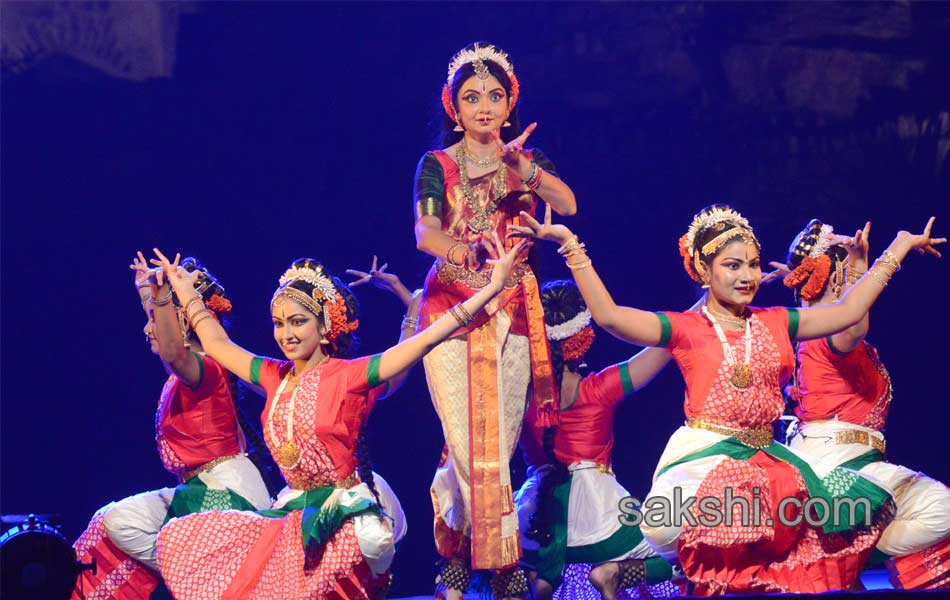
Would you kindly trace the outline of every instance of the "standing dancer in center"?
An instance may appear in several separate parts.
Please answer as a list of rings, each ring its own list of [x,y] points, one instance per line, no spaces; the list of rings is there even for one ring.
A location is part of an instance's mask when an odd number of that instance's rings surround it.
[[[530,382],[534,403],[545,425],[556,422],[556,395],[537,280],[527,261],[520,259],[505,283],[504,290],[477,315],[474,322],[434,349],[423,361],[430,393],[443,427],[447,448],[431,488],[435,514],[435,539],[438,552],[447,559],[438,578],[450,598],[460,598],[470,581],[471,569],[493,570],[492,591],[497,598],[522,597],[528,590],[524,574],[517,566],[521,552],[508,463],[518,440]],[[510,59],[500,48],[479,42],[462,49],[450,63],[441,96],[444,110],[443,149],[426,153],[420,161],[415,179],[416,247],[437,259],[425,280],[419,327],[428,327],[455,304],[473,296],[489,282],[491,270],[480,241],[492,231],[503,237],[508,226],[522,223],[521,212],[533,213],[540,198],[562,216],[576,213],[574,193],[557,176],[554,166],[537,150],[525,151],[523,145],[535,127],[533,123],[520,136],[516,110],[520,88]]]
[[[786,407],[781,389],[795,367],[791,341],[824,337],[860,322],[909,251],[930,248],[947,240],[930,238],[932,218],[921,235],[902,231],[869,271],[837,303],[805,309],[749,307],[762,279],[759,244],[747,220],[728,207],[716,205],[698,212],[679,245],[688,275],[709,290],[701,313],[649,312],[616,304],[597,274],[583,244],[563,225],[552,225],[548,210],[543,224],[526,215],[526,226],[514,228],[511,233],[556,241],[596,322],[614,335],[635,344],[668,347],[686,381],[685,424],[674,433],[658,463],[641,530],[660,555],[679,558],[685,572],[700,594],[782,592],[818,592],[850,588],[880,535],[892,499],[885,490],[851,471],[836,468],[820,479],[807,459],[774,442],[771,427]],[[805,519],[789,510],[815,505],[813,498],[825,506]],[[691,509],[683,500],[701,498]]]

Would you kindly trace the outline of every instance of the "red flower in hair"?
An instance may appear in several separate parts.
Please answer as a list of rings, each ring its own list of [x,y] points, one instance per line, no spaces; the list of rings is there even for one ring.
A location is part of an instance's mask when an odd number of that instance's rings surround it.
[[[205,306],[214,313],[218,315],[229,313],[232,309],[232,304],[228,299],[218,294],[214,294],[205,302]]]
[[[808,301],[813,300],[819,296],[827,283],[831,268],[831,258],[824,253],[819,258],[807,257],[802,260],[801,264],[789,273],[783,280],[784,286],[795,289],[800,288],[799,292],[802,298]]]
[[[688,235],[686,233],[680,237],[678,245],[680,254],[683,259],[683,266],[690,278],[698,283],[702,283],[702,278],[696,270],[693,264],[693,259],[687,246]]]
[[[831,269],[831,259],[827,254],[823,254],[817,259],[815,268],[808,280],[800,292],[803,299],[811,301],[819,297],[829,278]]]
[[[446,113],[450,119],[455,120],[455,112],[452,101],[451,96],[451,91],[449,85],[445,84],[447,85],[443,85],[442,92],[442,104],[444,109]]]
[[[581,359],[589,349],[594,339],[594,332],[591,326],[587,326],[572,336],[561,341],[561,350],[563,358],[567,363]]]
[[[783,282],[785,286],[792,289],[797,288],[808,279],[808,278],[815,269],[817,264],[816,260],[810,257],[805,257],[799,265],[784,277]]]
[[[330,324],[328,324],[328,331],[326,338],[332,343],[342,335],[353,331],[357,329],[359,325],[359,320],[348,321],[346,314],[346,304],[342,294],[338,294],[336,301],[328,304],[328,310],[330,317]]]

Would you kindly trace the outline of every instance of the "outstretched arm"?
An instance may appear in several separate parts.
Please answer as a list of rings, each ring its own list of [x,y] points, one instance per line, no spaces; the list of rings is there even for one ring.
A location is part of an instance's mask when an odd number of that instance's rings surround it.
[[[379,366],[379,376],[381,380],[389,380],[410,367],[438,344],[454,333],[461,324],[453,314],[445,314],[425,329],[382,353]],[[506,251],[501,241],[494,234],[490,234],[486,244],[491,255],[497,257],[486,261],[493,266],[490,283],[459,305],[464,311],[460,314],[476,315],[493,298],[501,291],[516,259],[530,245],[522,241]]]
[[[533,237],[558,243],[567,255],[567,262],[576,283],[596,323],[614,336],[631,343],[646,346],[656,346],[661,340],[661,324],[655,313],[616,304],[580,245],[570,247],[576,237],[566,226],[551,223],[551,206],[547,205],[544,223],[540,223],[525,211],[521,213],[525,226],[509,226],[509,237]]]
[[[946,238],[930,238],[931,230],[935,217],[931,217],[922,233],[917,235],[902,230],[869,271],[834,304],[808,308],[800,310],[799,324],[796,339],[803,340],[824,337],[841,331],[856,324],[864,317],[883,290],[889,278],[897,268],[910,250],[931,253],[939,257],[940,253],[933,246],[946,243]]]
[[[201,369],[197,358],[186,347],[171,294],[172,289],[168,284],[161,269],[149,269],[143,254],[139,251],[130,266],[136,273],[136,287],[144,285],[150,292],[151,315],[154,325],[154,334],[159,345],[160,357],[171,373],[175,375],[187,386],[194,386],[200,383]]]
[[[251,362],[255,355],[231,341],[223,327],[219,323],[203,305],[200,297],[194,289],[194,283],[199,274],[198,270],[190,273],[179,267],[180,254],[176,254],[174,263],[157,249],[153,249],[157,259],[152,259],[152,263],[162,268],[168,281],[179,298],[185,315],[199,339],[205,352],[228,370],[244,381],[251,383],[250,374]]]

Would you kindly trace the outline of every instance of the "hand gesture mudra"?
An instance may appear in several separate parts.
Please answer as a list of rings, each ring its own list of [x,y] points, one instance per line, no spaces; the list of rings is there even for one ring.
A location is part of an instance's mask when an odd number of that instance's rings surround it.
[[[787,265],[783,263],[773,261],[768,263],[774,270],[768,273],[764,274],[761,280],[761,284],[771,283],[772,282],[782,278],[791,272],[791,271]]]
[[[528,138],[537,127],[537,122],[530,124],[518,137],[507,143],[502,142],[499,130],[493,131],[493,138],[498,156],[505,165],[521,174],[519,169],[522,167],[522,160],[529,162],[523,151],[525,143]]]
[[[490,232],[484,238],[482,242],[490,257],[484,262],[492,266],[491,279],[491,285],[495,286],[498,291],[502,289],[511,272],[515,262],[521,254],[531,246],[531,242],[522,240],[513,245],[511,249],[506,250],[503,243],[495,232]]]
[[[562,245],[573,237],[573,233],[564,225],[552,223],[552,208],[549,203],[545,203],[545,214],[543,223],[538,222],[533,216],[524,211],[519,212],[524,225],[509,225],[506,237],[534,238],[552,241]]]
[[[946,243],[948,238],[931,238],[931,232],[932,226],[936,217],[931,217],[928,221],[923,232],[915,235],[903,230],[898,233],[895,241],[904,245],[908,251],[912,249],[917,250],[920,254],[929,253],[934,255],[939,258],[943,255],[933,247],[935,246]]]
[[[134,280],[137,288],[148,287],[162,287],[164,284],[164,272],[159,268],[150,268],[143,254],[139,250],[129,266],[130,269],[134,271]]]
[[[378,263],[378,258],[374,254],[372,265],[369,272],[365,272],[353,269],[346,269],[347,274],[358,278],[348,284],[351,288],[369,283],[378,288],[389,292],[400,298],[404,304],[408,304],[411,299],[411,293],[400,280],[398,276],[392,273],[387,273],[388,263],[383,264],[381,267],[377,267]]]
[[[867,261],[869,253],[869,235],[871,226],[871,222],[866,222],[864,228],[856,231],[853,237],[842,236],[838,239],[833,240],[833,244],[836,243],[844,247],[848,252],[849,256],[853,261],[860,260]]]
[[[158,248],[152,248],[156,258],[151,259],[151,264],[155,265],[162,269],[169,283],[172,287],[179,299],[183,303],[192,297],[197,295],[194,286],[200,274],[197,270],[190,272],[179,266],[181,257],[180,253],[176,253],[174,261],[170,261]]]

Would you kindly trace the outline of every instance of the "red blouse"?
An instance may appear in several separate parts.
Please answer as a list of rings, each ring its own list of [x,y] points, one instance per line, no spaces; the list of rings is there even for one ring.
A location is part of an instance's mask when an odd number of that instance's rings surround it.
[[[380,384],[378,377],[379,355],[351,360],[331,358],[303,374],[298,381],[296,394],[283,392],[278,396],[278,389],[294,362],[257,357],[252,361],[251,382],[261,386],[268,395],[262,418],[265,441],[272,453],[289,440],[287,418],[293,405],[293,441],[302,452],[301,460],[291,469],[280,468],[290,487],[304,490],[336,484],[350,476],[357,468],[356,445],[360,430],[376,399],[384,393],[386,386]]]
[[[657,313],[660,318],[663,332],[660,345],[669,348],[686,382],[684,409],[687,418],[695,417],[711,423],[737,428],[763,428],[769,426],[782,415],[784,408],[782,386],[790,379],[794,366],[794,354],[791,341],[797,331],[798,314],[796,309],[776,308],[763,309],[750,307],[751,316],[752,347],[750,363],[753,367],[752,386],[742,391],[729,382],[733,369],[726,361],[721,343],[708,319],[702,313],[690,312],[679,313],[669,312]],[[745,360],[744,331],[725,331],[725,336],[740,364]]]
[[[627,362],[605,368],[598,373],[588,375],[580,383],[575,401],[570,406],[560,409],[560,424],[554,439],[554,449],[557,459],[565,464],[588,460],[607,465],[611,464],[611,454],[614,441],[613,425],[616,406],[627,395],[634,390],[629,375]],[[529,466],[540,466],[548,462],[543,451],[543,428],[540,424],[536,410],[532,407],[527,411],[520,443],[526,462]]]
[[[156,439],[161,459],[165,468],[177,477],[219,457],[237,454],[244,451],[246,444],[238,423],[229,375],[219,363],[209,356],[194,354],[200,360],[201,376],[196,388],[185,386],[175,374],[169,377],[162,391],[156,416]]]
[[[830,338],[802,342],[798,348],[799,371],[796,397],[799,403],[796,413],[803,422],[836,418],[843,421],[883,431],[889,409],[892,389],[888,373],[881,361],[875,348],[865,341],[849,353],[839,353],[832,345]]]

